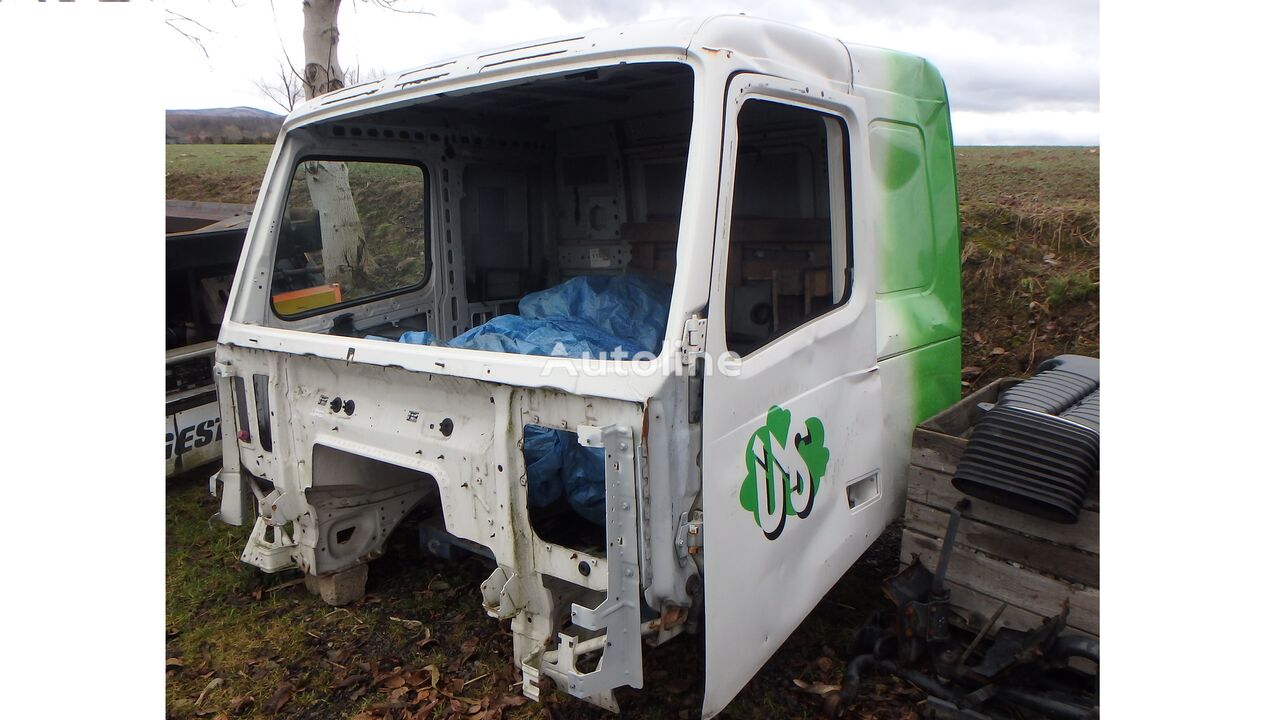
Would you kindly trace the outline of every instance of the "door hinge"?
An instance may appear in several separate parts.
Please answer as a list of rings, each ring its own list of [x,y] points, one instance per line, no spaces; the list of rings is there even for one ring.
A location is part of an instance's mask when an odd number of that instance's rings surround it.
[[[695,557],[701,552],[702,544],[702,512],[694,510],[690,519],[690,513],[682,513],[680,517],[676,535],[677,558],[681,566],[686,565],[689,557]]]
[[[705,348],[707,320],[704,318],[700,318],[695,315],[685,320],[684,333],[680,349],[682,362],[689,364],[704,352]]]

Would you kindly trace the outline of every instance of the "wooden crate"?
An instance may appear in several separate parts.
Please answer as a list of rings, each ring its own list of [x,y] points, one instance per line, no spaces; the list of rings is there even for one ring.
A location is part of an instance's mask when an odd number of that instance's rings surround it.
[[[1099,633],[1099,508],[1097,484],[1090,488],[1077,524],[1070,525],[1052,522],[962,494],[950,482],[983,402],[995,402],[1001,392],[1020,380],[1006,377],[988,385],[918,426],[914,432],[901,556],[904,566],[917,554],[930,569],[935,568],[952,507],[964,497],[972,503],[961,522],[946,579],[952,591],[953,621],[977,631],[1003,603],[1009,603],[997,625],[1023,629],[1039,626],[1043,618],[1058,614],[1065,599],[1071,603],[1067,626],[1073,631],[1097,637]]]

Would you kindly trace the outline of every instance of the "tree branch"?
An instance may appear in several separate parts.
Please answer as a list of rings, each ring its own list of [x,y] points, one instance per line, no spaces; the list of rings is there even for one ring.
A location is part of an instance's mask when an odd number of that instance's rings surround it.
[[[284,59],[284,63],[299,83],[306,83],[305,78],[297,69],[289,55],[279,28],[278,18],[276,14],[276,10],[274,0],[269,0],[270,5],[273,17],[273,23]]]
[[[366,0],[371,4],[390,11],[408,14],[417,14],[435,16],[435,13],[418,9],[406,9],[398,7],[399,3],[398,0]]]
[[[199,48],[208,60],[210,57],[202,38],[193,30],[189,31],[179,25],[188,23],[210,34],[218,34],[203,24],[170,8],[165,8],[166,15],[165,24],[176,31]]]

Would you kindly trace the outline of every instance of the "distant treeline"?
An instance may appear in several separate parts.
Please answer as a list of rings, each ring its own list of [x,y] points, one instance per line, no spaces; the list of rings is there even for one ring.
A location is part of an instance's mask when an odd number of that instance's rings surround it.
[[[283,116],[252,108],[221,108],[201,110],[166,110],[166,144],[273,144],[283,121]]]

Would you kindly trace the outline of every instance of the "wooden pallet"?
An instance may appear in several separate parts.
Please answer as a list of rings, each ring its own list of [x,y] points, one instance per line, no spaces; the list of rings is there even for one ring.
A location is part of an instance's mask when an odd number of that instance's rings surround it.
[[[960,524],[946,580],[952,591],[953,621],[977,632],[1002,604],[1008,603],[996,625],[1025,629],[1039,626],[1043,619],[1060,613],[1064,599],[1070,603],[1068,626],[1072,631],[1097,637],[1099,633],[1099,508],[1097,483],[1090,490],[1077,524],[1069,525],[1051,522],[975,498]],[[935,568],[952,507],[965,496],[950,483],[982,402],[995,402],[1001,392],[1020,380],[1006,377],[988,385],[918,426],[914,433],[901,556],[904,566],[917,554],[930,570]]]

